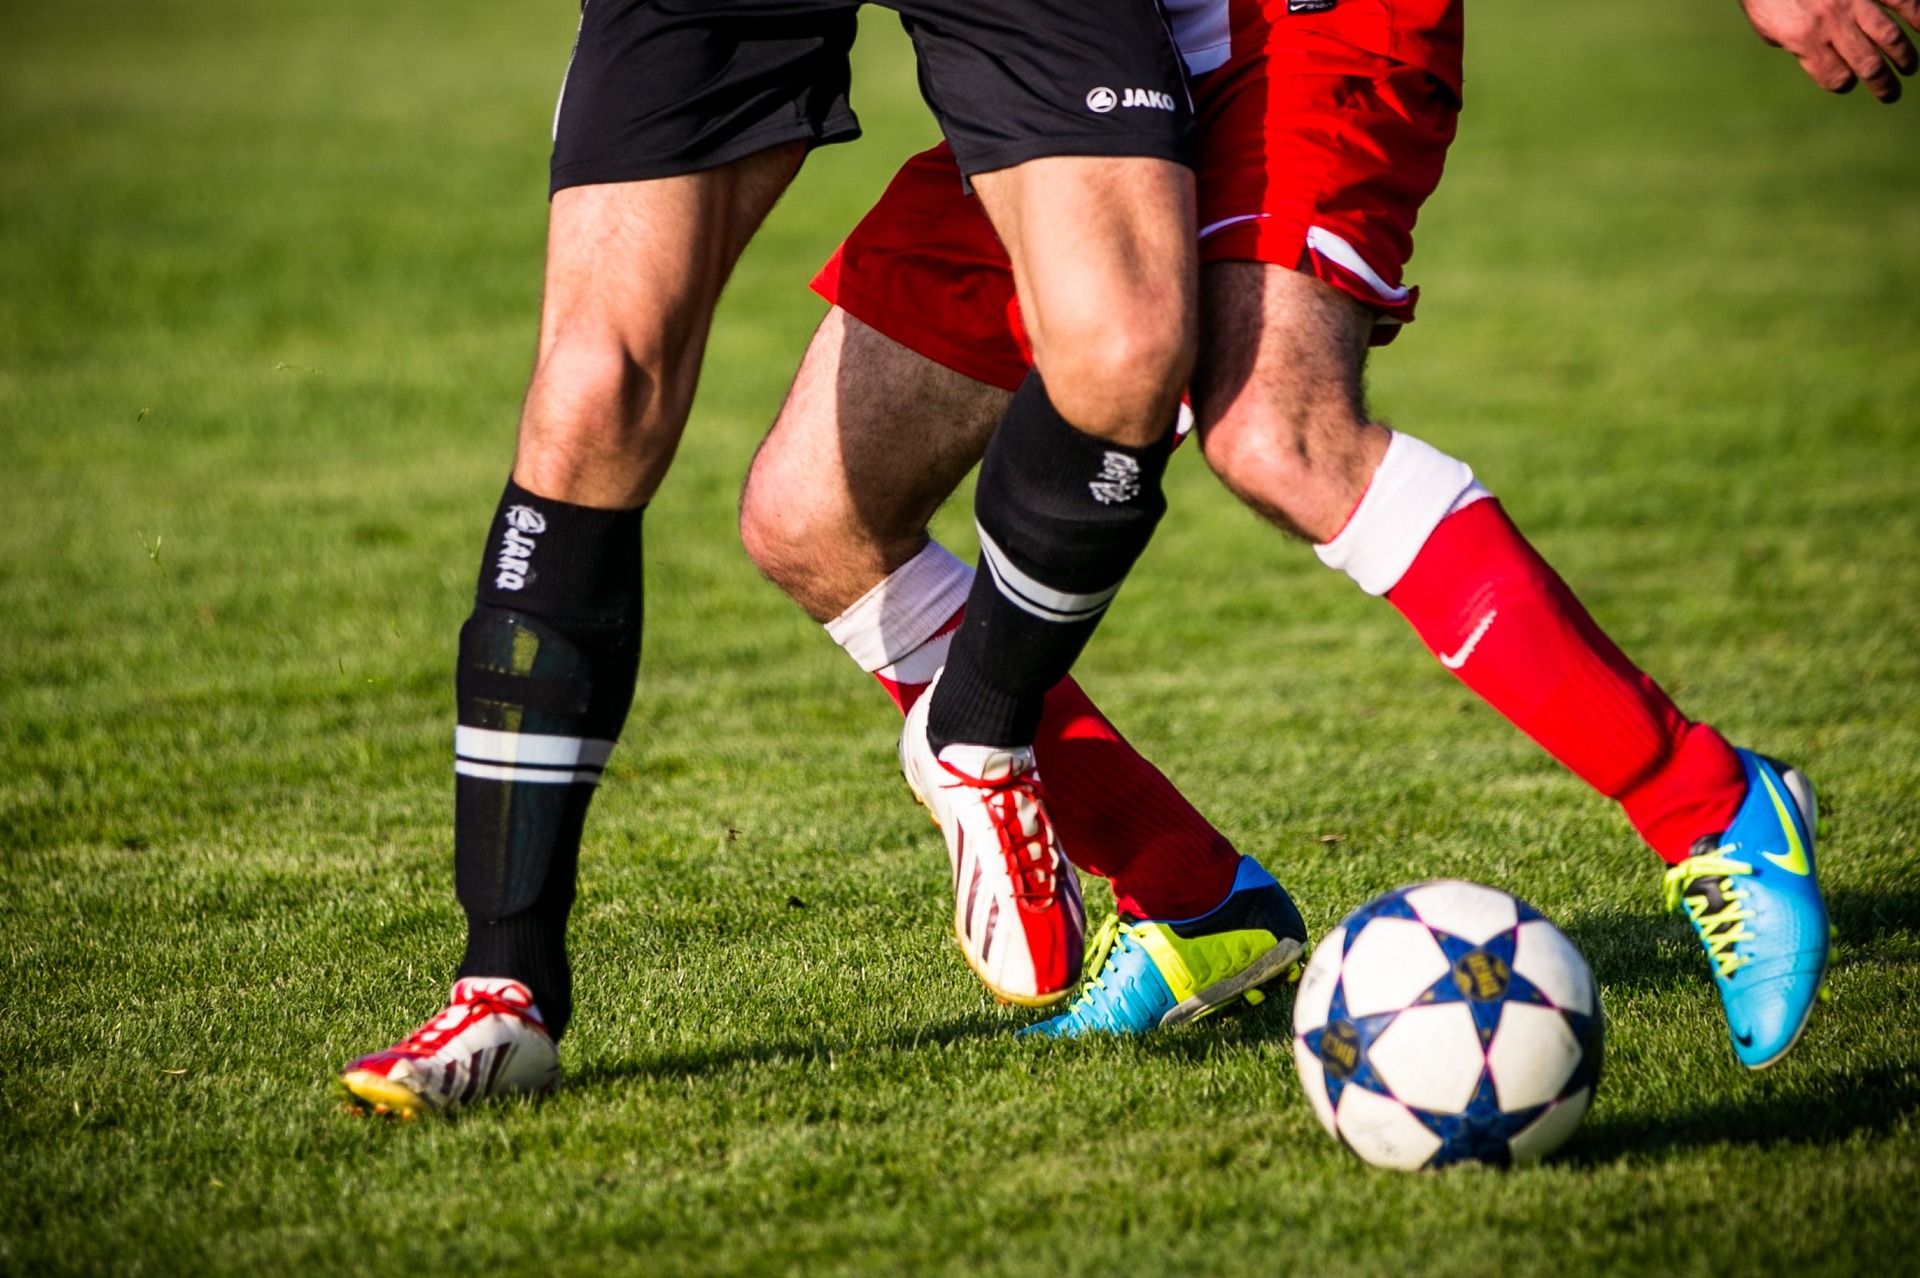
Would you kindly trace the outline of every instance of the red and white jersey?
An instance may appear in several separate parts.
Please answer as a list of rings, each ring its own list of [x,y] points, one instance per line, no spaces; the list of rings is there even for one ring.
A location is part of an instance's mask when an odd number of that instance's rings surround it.
[[[1310,61],[1315,69],[1324,70],[1345,48],[1382,57],[1432,73],[1458,95],[1461,85],[1463,0],[1162,0],[1189,73],[1197,78],[1226,64],[1233,56],[1257,51],[1248,45],[1258,46],[1283,71],[1290,60]]]

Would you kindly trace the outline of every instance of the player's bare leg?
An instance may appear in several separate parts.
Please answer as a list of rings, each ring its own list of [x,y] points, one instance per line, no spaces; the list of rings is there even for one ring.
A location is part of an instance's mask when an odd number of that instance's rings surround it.
[[[1493,524],[1507,523],[1464,465],[1369,420],[1360,389],[1370,317],[1355,301],[1307,274],[1268,265],[1226,261],[1206,268],[1206,355],[1195,381],[1196,420],[1205,455],[1224,482],[1254,509],[1320,548],[1321,557],[1348,571],[1366,589],[1407,608],[1430,578],[1449,581],[1463,572],[1442,562],[1474,547],[1486,548]],[[1592,671],[1573,656],[1593,648],[1591,621],[1531,551],[1499,574],[1525,592],[1506,603],[1461,608],[1423,627],[1424,609],[1409,614],[1448,666],[1598,788],[1623,801],[1651,843],[1677,861],[1700,836],[1722,829],[1744,788],[1736,761],[1709,728],[1690,749],[1703,759],[1675,781],[1676,794],[1661,793],[1657,775],[1695,735],[1662,696],[1637,717],[1629,712],[1643,700],[1638,690],[1613,689],[1626,719],[1616,740],[1592,716],[1565,709],[1619,682],[1605,673],[1618,654],[1609,645]],[[1476,534],[1457,550],[1448,549],[1455,529],[1471,525]],[[1551,618],[1564,614],[1565,640],[1551,645]],[[1539,654],[1531,660],[1502,652],[1509,640]],[[1392,505],[1363,502],[1377,486]],[[1516,532],[1501,537],[1524,547]]]
[[[557,192],[552,201],[538,354],[522,412],[514,471],[515,480],[540,495],[602,509],[629,509],[649,502],[671,463],[695,391],[716,300],[744,248],[800,167],[806,149],[791,143],[707,172],[653,181],[572,187]]]
[[[1009,393],[940,366],[834,307],[820,323],[784,403],[749,470],[740,507],[744,547],[759,569],[819,623],[828,623],[922,551],[928,541],[927,523],[979,460],[1011,397]]]
[[[1784,1055],[1806,1022],[1827,961],[1826,914],[1813,876],[1813,791],[1799,772],[1728,744],[1712,727],[1688,720],[1660,688],[1623,655],[1461,462],[1368,420],[1360,388],[1370,318],[1356,303],[1309,275],[1270,265],[1224,261],[1205,271],[1203,361],[1194,385],[1197,422],[1207,459],[1232,490],[1278,525],[1314,542],[1321,559],[1396,606],[1446,667],[1585,781],[1617,801],[1653,848],[1676,867],[1668,876],[1669,905],[1686,907],[1713,962],[1738,1057],[1756,1069]]]
[[[756,456],[742,503],[742,534],[755,563],[815,617],[888,690],[903,711],[911,710],[944,660],[974,574],[926,536],[926,521],[980,456],[1009,396],[911,352],[835,307],[822,324],[776,424]],[[1126,1009],[1075,1010],[1072,1031],[1135,1032],[1203,1014],[1239,997],[1253,998],[1294,963],[1305,936],[1289,901],[1256,864],[1240,856],[1110,724],[1069,677],[1048,694],[1034,746],[1063,851],[1080,867],[1109,878],[1130,931],[1109,925],[1100,962],[1137,965],[1147,959],[1146,936],[1163,959],[1177,946],[1181,958],[1110,988],[1158,994]],[[1205,916],[1231,896],[1240,901],[1234,931],[1248,933],[1253,905],[1263,905],[1267,936],[1224,937],[1217,930],[1175,935],[1151,920]],[[955,923],[965,944],[968,930],[963,901]]]
[[[996,846],[1016,872],[1017,908],[991,911],[978,931],[962,931],[975,971],[1004,999],[1039,1006],[1067,997],[1082,965],[1084,930],[1076,883],[1062,856],[1038,779],[1033,749],[1048,694],[1069,671],[1165,509],[1160,487],[1180,389],[1190,368],[1194,338],[1194,191],[1191,171],[1163,159],[1070,156],[1038,159],[974,176],[980,195],[1012,256],[1016,288],[1031,319],[1038,363],[1011,401],[985,452],[974,500],[983,556],[966,615],[930,694],[910,710],[901,737],[901,768],[910,788],[942,825],[962,884],[981,849]],[[996,928],[1020,936],[1019,946],[997,945]]]
[[[1373,323],[1370,313],[1344,294],[1303,273],[1256,263],[1226,262],[1205,268],[1206,303],[1202,314],[1203,352],[1192,389],[1201,446],[1210,465],[1232,491],[1261,515],[1292,534],[1317,543],[1332,539],[1359,501],[1387,449],[1392,432],[1368,419],[1361,382]]]
[[[1041,159],[974,178],[981,202],[1008,252],[1037,371],[1058,414],[1084,434],[1134,448],[1144,448],[1165,439],[1193,365],[1198,323],[1193,177],[1189,170],[1162,160],[1066,156]]]
[[[341,1080],[357,1103],[406,1115],[453,1110],[504,1092],[545,1090],[559,1078],[556,1045],[572,1013],[571,977],[565,944],[582,823],[634,693],[641,632],[641,512],[666,472],[686,420],[715,303],[737,257],[800,163],[805,148],[795,143],[704,172],[652,181],[566,188],[553,199],[539,353],[523,411],[513,474],[489,535],[473,613],[462,630],[457,681],[455,881],[468,922],[468,940],[451,1001],[442,1012],[394,1047],[350,1063]]]

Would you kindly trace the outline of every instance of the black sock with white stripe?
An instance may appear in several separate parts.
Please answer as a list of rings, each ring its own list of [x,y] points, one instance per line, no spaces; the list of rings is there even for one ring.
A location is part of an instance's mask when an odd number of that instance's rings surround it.
[[[528,985],[547,1025],[558,1038],[571,1015],[571,977],[564,934],[574,896],[577,855],[587,807],[631,704],[637,674],[642,620],[641,510],[606,511],[539,497],[509,482],[490,532],[473,613],[461,631],[457,683],[455,879],[469,931],[460,977],[509,977]]]
[[[1067,423],[1054,408],[1037,373],[1031,373],[1014,398],[981,463],[975,505],[981,544],[980,566],[970,590],[965,620],[955,635],[929,710],[929,735],[935,750],[956,743],[1015,748],[1033,743],[1046,693],[1068,673],[1165,511],[1161,482],[1172,445],[1172,421],[1162,441],[1143,449],[1127,448],[1087,434]]]

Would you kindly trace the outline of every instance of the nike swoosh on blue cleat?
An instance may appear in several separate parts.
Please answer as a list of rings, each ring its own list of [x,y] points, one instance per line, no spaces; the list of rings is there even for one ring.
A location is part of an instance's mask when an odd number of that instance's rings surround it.
[[[1749,1069],[1762,1069],[1783,1057],[1803,1032],[1823,986],[1831,947],[1828,914],[1817,883],[1814,845],[1817,811],[1812,786],[1798,770],[1750,751],[1739,750],[1748,785],[1747,795],[1732,824],[1715,840],[1703,840],[1695,854],[1666,873],[1665,891],[1668,908],[1687,915],[1710,959],[1737,1058]]]
[[[1073,1037],[1094,1033],[1137,1035],[1204,1017],[1235,1001],[1261,1002],[1264,987],[1297,976],[1306,938],[1304,923],[1284,889],[1252,857],[1242,857],[1228,898],[1211,912],[1188,920],[1109,918],[1091,943],[1084,981],[1078,998],[1066,1012],[1020,1031],[1022,1036]]]

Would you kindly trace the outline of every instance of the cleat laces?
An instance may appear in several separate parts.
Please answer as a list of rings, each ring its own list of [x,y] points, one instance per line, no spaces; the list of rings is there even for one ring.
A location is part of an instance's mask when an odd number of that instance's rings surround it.
[[[489,1015],[498,1015],[528,1019],[527,1009],[489,992],[477,992],[462,1002],[451,1004],[413,1033],[389,1050],[408,1055],[431,1056],[475,1019]]]
[[[1123,931],[1119,916],[1110,916],[1102,924],[1092,940],[1083,972],[1081,991],[1067,1014],[1075,1014],[1092,1007],[1098,993],[1106,989],[1105,978],[1109,973],[1117,975],[1119,958],[1132,948],[1131,933]]]
[[[1684,910],[1721,978],[1725,980],[1751,961],[1750,957],[1733,948],[1739,943],[1758,939],[1745,925],[1754,915],[1743,905],[1747,895],[1735,886],[1735,878],[1753,874],[1752,866],[1711,853],[1689,857],[1664,874],[1663,895],[1667,909],[1676,913]]]
[[[1054,865],[1054,838],[1031,773],[990,780],[970,776],[944,763],[942,767],[959,783],[989,791],[984,801],[1014,888],[1012,894],[1020,908],[1035,912],[1051,911],[1055,906],[1058,885]],[[1029,832],[1022,817],[1022,807],[1033,816],[1033,829]]]

